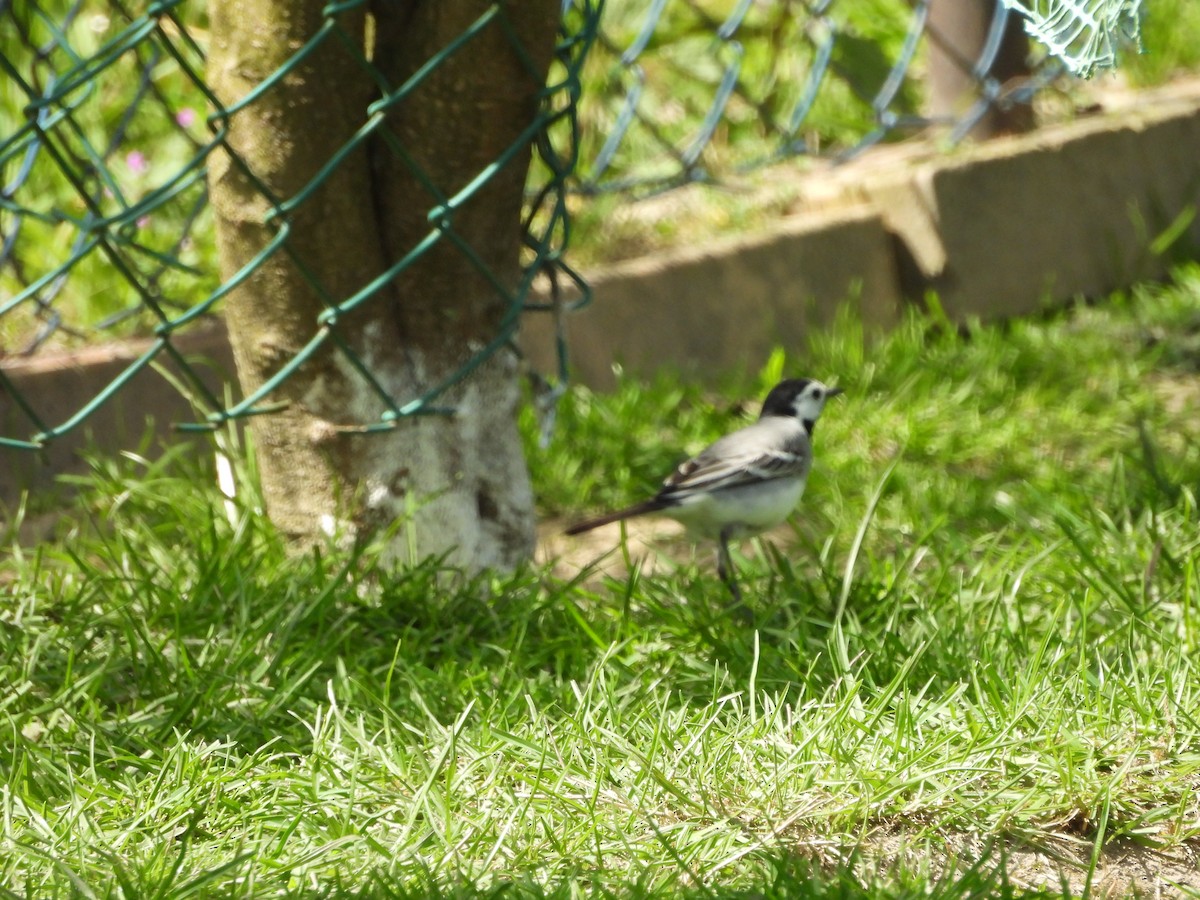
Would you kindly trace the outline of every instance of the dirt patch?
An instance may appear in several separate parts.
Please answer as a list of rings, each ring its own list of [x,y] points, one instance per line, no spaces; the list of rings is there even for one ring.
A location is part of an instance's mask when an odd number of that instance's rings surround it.
[[[567,520],[553,520],[540,523],[535,558],[538,563],[551,565],[555,575],[567,579],[576,577],[583,569],[590,569],[596,577],[624,578],[628,570],[627,559],[646,573],[660,573],[689,558],[693,550],[681,526],[671,520],[651,517],[624,522],[624,547],[622,543],[622,523],[616,523],[574,536],[564,535],[564,530],[571,522]]]
[[[984,835],[949,833],[931,839],[898,832],[874,836],[844,853],[822,845],[814,854],[825,864],[856,865],[870,871],[885,872],[898,864],[918,871],[927,870],[936,878],[953,871],[978,867],[986,873],[1002,867],[1009,884],[1018,889],[1060,892],[1065,888],[1073,895],[1109,898],[1124,897],[1200,897],[1200,847],[1184,845],[1161,851],[1129,841],[1114,841],[1104,848],[1092,869],[1093,843],[1060,835],[1046,838],[1046,846],[1036,847],[1011,839],[1001,841]]]
[[[1192,416],[1200,403],[1200,377],[1181,377],[1174,373],[1166,374],[1154,373],[1148,379],[1155,394],[1169,415],[1176,417],[1187,417],[1188,421],[1193,421]],[[1197,366],[1200,367],[1200,352],[1197,356]]]
[[[626,558],[644,574],[662,574],[682,565],[698,565],[715,574],[715,543],[710,541],[693,542],[680,524],[666,518],[649,516],[606,526],[575,536],[567,536],[562,532],[573,520],[551,520],[540,523],[535,558],[538,563],[549,564],[557,577],[571,579],[587,568],[591,577],[624,579],[629,569]],[[763,536],[782,548],[794,539],[794,532],[785,524]],[[752,554],[756,552],[754,540],[747,540],[730,546],[737,552]],[[622,542],[622,523],[624,528],[624,546]]]

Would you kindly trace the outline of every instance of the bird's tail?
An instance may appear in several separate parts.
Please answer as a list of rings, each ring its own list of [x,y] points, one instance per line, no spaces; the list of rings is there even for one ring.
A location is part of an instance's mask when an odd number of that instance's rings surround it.
[[[565,535],[577,535],[611,523],[664,509],[669,505],[658,499],[651,499],[614,512],[575,524],[565,530]]]

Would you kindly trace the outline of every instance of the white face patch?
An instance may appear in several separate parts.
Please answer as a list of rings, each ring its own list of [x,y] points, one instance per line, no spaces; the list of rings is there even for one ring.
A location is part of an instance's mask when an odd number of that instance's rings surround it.
[[[802,420],[815,420],[823,409],[826,391],[823,385],[814,383],[808,386],[793,402],[793,407],[796,417]]]

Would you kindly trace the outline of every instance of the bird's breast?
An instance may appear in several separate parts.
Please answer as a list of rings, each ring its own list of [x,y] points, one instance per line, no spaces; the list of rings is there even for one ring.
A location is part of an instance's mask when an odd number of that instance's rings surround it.
[[[806,477],[776,479],[698,495],[680,505],[662,512],[680,522],[694,534],[708,538],[715,538],[723,531],[729,528],[731,538],[756,534],[780,524],[790,515],[801,498],[806,484]]]

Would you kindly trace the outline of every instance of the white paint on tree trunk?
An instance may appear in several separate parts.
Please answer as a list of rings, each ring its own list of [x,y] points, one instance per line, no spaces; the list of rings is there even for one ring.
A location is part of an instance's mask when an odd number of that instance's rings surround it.
[[[331,441],[322,436],[319,440],[335,452],[351,452],[343,467],[359,490],[354,502],[321,512],[322,532],[348,537],[403,521],[390,553],[397,561],[411,563],[432,555],[445,557],[450,565],[473,571],[484,568],[510,569],[531,555],[535,537],[532,492],[516,422],[519,394],[517,361],[513,353],[502,350],[435,402],[455,409],[454,415],[422,415],[401,420],[393,431],[370,435],[345,435],[334,423],[377,422],[384,408],[373,388],[339,355],[334,373],[313,379],[302,401],[310,413],[320,417],[311,433],[316,437],[332,430],[340,435]],[[394,348],[380,348],[375,334],[368,334],[362,352],[363,363],[385,389],[401,404],[418,396],[461,364],[459,358],[435,366],[418,350],[405,351],[402,367]]]

